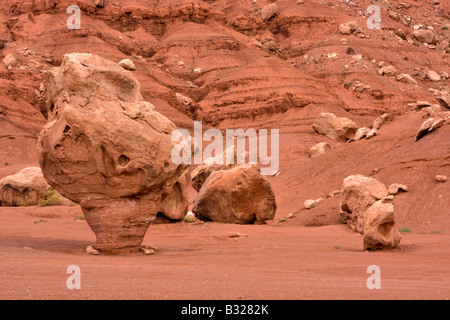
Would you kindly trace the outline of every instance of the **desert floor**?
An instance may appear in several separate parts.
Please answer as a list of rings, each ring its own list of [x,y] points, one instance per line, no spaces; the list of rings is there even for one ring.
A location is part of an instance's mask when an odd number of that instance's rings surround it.
[[[95,235],[84,220],[74,220],[74,216],[80,211],[79,207],[21,208],[2,207],[0,211],[0,299],[189,299],[204,300],[227,299],[297,300],[306,299],[450,299],[450,234],[432,234],[404,233],[399,249],[390,251],[368,252],[363,251],[363,237],[353,233],[344,224],[319,227],[302,227],[290,225],[290,221],[274,222],[264,225],[233,225],[214,223],[179,223],[150,225],[143,244],[159,247],[154,255],[116,256],[97,256],[86,254],[85,247],[95,242]],[[70,265],[78,265],[81,272],[81,289],[69,290],[66,283],[71,274],[65,273]],[[367,281],[371,274],[366,272],[370,265],[379,265],[381,272],[381,289],[368,290]],[[241,237],[229,237],[238,232]]]

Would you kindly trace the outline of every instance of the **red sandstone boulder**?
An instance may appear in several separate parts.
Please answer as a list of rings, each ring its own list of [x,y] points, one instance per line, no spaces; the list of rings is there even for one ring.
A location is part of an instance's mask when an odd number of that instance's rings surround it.
[[[261,223],[273,219],[277,208],[274,194],[269,183],[253,165],[248,164],[246,165],[239,165],[228,170],[215,171],[211,174],[203,185],[200,191],[194,206],[193,211],[199,220],[227,223],[246,224]]]

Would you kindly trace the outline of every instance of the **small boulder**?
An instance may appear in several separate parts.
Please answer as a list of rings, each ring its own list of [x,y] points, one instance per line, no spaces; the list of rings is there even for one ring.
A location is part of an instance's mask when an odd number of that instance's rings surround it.
[[[352,140],[354,141],[358,141],[366,137],[367,135],[371,130],[371,129],[367,127],[359,128]]]
[[[242,164],[228,170],[222,170],[213,172],[204,183],[199,193],[194,205],[193,211],[198,219],[205,221],[212,221],[224,223],[248,224],[259,223],[263,223],[274,218],[277,207],[274,194],[271,188],[269,181],[262,176],[259,170],[252,165],[246,164]]]
[[[376,129],[373,129],[369,131],[366,136],[366,139],[370,139],[376,136],[378,132]]]
[[[373,129],[378,130],[386,123],[388,118],[389,118],[389,114],[382,114],[376,119],[375,120],[373,124]]]
[[[418,40],[420,42],[430,44],[434,43],[437,39],[435,36],[435,33],[431,30],[421,29],[417,29],[419,30],[414,30],[413,33],[414,38]]]
[[[0,180],[0,203],[2,202],[10,206],[34,206],[39,204],[39,200],[43,198],[46,192],[51,189],[51,188],[43,176],[41,168],[37,167],[30,167],[24,169],[13,175],[7,176]]]
[[[127,70],[133,71],[136,70],[136,67],[133,61],[129,59],[124,59],[118,63],[121,67]]]
[[[436,72],[432,70],[429,70],[427,73],[427,78],[432,81],[441,81],[441,76]]]
[[[378,70],[378,74],[382,76],[395,76],[397,71],[395,67],[393,66],[386,66],[384,67],[383,67]]]
[[[99,8],[102,8],[106,6],[106,4],[107,0],[94,0],[94,4]]]
[[[415,141],[419,140],[429,133],[436,130],[437,129],[442,126],[445,122],[445,119],[440,119],[430,118],[424,122],[421,126],[418,132],[417,132]]]
[[[261,17],[263,21],[267,21],[276,16],[279,14],[279,10],[277,4],[278,3],[273,3],[264,7],[261,11]]]
[[[358,129],[357,125],[351,120],[346,118],[340,118],[331,113],[321,113],[316,119],[313,124],[313,128],[317,133],[325,135],[330,138],[335,139],[348,140],[354,137]]]
[[[309,154],[310,158],[314,158],[324,154],[330,150],[331,148],[329,144],[325,142],[321,142],[310,148]]]
[[[396,76],[396,78],[397,81],[407,84],[417,85],[417,81],[412,78],[413,77],[408,74],[403,73]]]
[[[358,28],[358,23],[354,21],[348,21],[350,22],[345,22],[347,23],[340,24],[339,29],[342,35],[349,35],[356,31]]]
[[[315,200],[307,200],[305,201],[304,202],[304,208],[308,210],[312,209],[314,206],[315,208],[316,202]]]
[[[201,165],[200,165],[191,172],[192,186],[198,193],[207,179],[213,172],[223,170],[227,170],[232,168],[240,164],[249,163],[249,153],[246,151],[242,152],[237,150],[237,148],[233,145],[228,148],[220,155],[217,157],[222,159],[222,163],[216,163],[216,157],[210,158],[205,159]],[[233,155],[233,161],[227,161],[227,155]],[[255,163],[254,166],[258,166]]]
[[[391,185],[390,185],[388,189],[388,193],[391,195],[395,195],[399,193],[400,191],[404,192],[408,192],[409,191],[409,187],[403,184],[399,184],[395,183]]]
[[[395,226],[394,213],[394,206],[391,198],[386,198],[375,202],[365,213],[364,234],[364,249],[367,250],[392,249],[397,247],[401,239],[401,235]]]
[[[442,183],[447,181],[448,180],[448,176],[444,175],[437,175],[435,176],[435,180],[436,182],[440,182]]]

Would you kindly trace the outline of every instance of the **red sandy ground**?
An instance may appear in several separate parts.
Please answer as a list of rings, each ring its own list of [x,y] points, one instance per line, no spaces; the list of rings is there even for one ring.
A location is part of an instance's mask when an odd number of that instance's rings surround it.
[[[72,219],[79,211],[79,207],[39,208],[3,208],[0,212],[0,299],[217,299],[283,299],[288,300],[311,299],[448,299],[450,295],[449,250],[450,234],[404,234],[400,248],[393,251],[365,252],[362,247],[362,237],[353,233],[344,225],[335,225],[311,228],[290,225],[290,221],[248,226],[211,223],[188,224],[184,223],[151,225],[143,244],[156,246],[160,249],[153,255],[119,256],[91,256],[83,250],[95,241],[95,236],[85,221]],[[78,265],[81,270],[81,290],[69,290],[65,284],[69,276],[66,272],[69,265]],[[367,269],[371,264],[381,267],[381,290],[369,290],[365,284],[369,276]],[[232,238],[228,236],[236,231],[249,237]],[[34,223],[38,216],[43,217],[43,222]]]

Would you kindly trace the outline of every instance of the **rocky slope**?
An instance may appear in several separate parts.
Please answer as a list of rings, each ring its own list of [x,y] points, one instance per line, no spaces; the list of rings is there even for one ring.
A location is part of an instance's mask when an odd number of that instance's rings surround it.
[[[136,63],[135,75],[142,85],[142,96],[179,127],[192,129],[194,120],[202,120],[205,127],[272,129],[280,129],[280,175],[270,178],[277,202],[277,218],[295,212],[292,224],[315,225],[339,223],[339,196],[325,198],[328,193],[341,188],[343,179],[352,174],[372,176],[386,184],[405,183],[411,190],[395,197],[397,225],[417,231],[450,232],[449,207],[449,183],[435,183],[435,175],[450,175],[450,127],[448,123],[415,143],[414,138],[423,120],[423,111],[409,111],[408,104],[425,100],[445,111],[445,104],[437,98],[449,95],[450,5],[447,1],[381,1],[381,29],[368,29],[366,8],[375,1],[278,0],[276,9],[269,12],[265,7],[275,1],[195,0],[107,1],[105,8],[98,8],[89,0],[65,1],[4,0],[0,5],[0,61],[0,116],[0,178],[32,165],[37,165],[36,136],[46,122],[41,82],[45,71],[60,65],[64,54],[74,52],[94,53],[114,61],[130,58]],[[351,119],[360,127],[369,126],[380,114],[391,114],[388,123],[381,128],[376,137],[347,144],[317,134],[312,128],[313,122],[322,111]],[[69,30],[66,25],[68,17],[67,8],[74,3],[81,8],[81,30]],[[329,142],[330,152],[313,159],[308,158],[309,148],[320,142]],[[312,210],[303,210],[303,201],[321,197],[327,199]],[[347,29],[340,25],[353,21],[354,28]],[[382,66],[396,68],[392,74],[388,68],[380,76]]]

